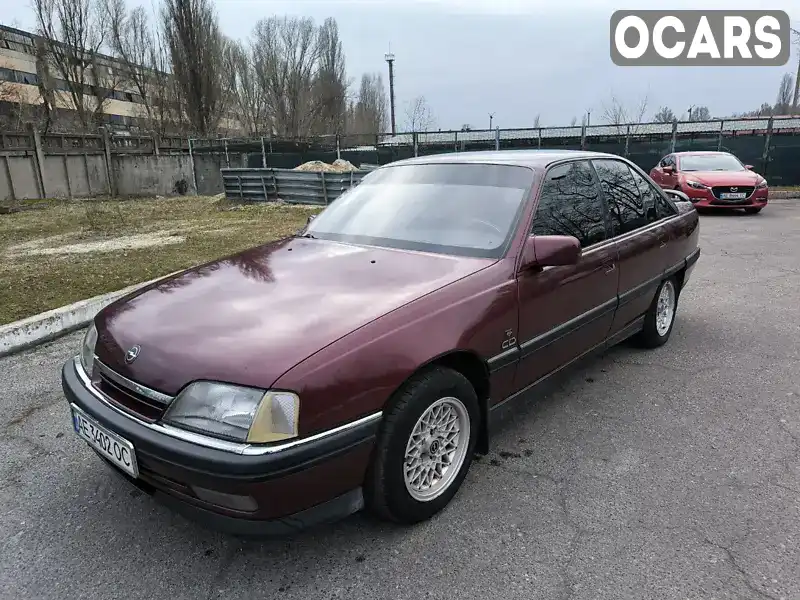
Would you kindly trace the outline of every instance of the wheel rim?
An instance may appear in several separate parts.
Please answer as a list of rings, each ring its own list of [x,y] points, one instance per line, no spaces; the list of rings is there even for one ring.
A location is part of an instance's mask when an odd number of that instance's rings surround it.
[[[406,448],[403,468],[406,488],[411,496],[418,501],[427,502],[435,499],[445,492],[456,478],[465,460],[470,437],[470,418],[465,405],[456,397],[446,397],[438,400],[425,410],[416,423],[409,438]]]
[[[665,282],[660,291],[657,303],[656,320],[656,328],[658,335],[662,337],[666,335],[670,328],[675,314],[675,289],[671,280]]]

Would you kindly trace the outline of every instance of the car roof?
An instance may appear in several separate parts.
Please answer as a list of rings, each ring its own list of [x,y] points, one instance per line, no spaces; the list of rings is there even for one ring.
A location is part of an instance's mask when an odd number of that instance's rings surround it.
[[[699,155],[729,155],[729,152],[719,151],[683,151],[679,152],[674,152],[673,154],[678,156]]]
[[[436,154],[400,160],[386,165],[382,168],[393,166],[432,164],[500,164],[512,166],[522,166],[532,168],[545,168],[554,163],[568,159],[623,158],[616,155],[606,153],[576,150],[535,150],[472,151]]]

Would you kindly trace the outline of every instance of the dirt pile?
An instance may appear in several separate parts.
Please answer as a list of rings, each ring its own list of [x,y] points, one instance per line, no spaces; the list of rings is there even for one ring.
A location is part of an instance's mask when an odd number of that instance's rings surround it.
[[[322,161],[311,161],[303,164],[292,170],[298,171],[313,172],[345,172],[358,171],[358,168],[347,160],[338,159],[331,164],[326,163]]]

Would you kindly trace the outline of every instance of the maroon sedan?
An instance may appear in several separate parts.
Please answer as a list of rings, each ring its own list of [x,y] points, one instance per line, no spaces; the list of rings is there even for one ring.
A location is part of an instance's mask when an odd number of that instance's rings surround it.
[[[698,211],[717,209],[743,208],[747,213],[754,214],[759,213],[768,203],[768,183],[762,176],[752,171],[752,166],[742,164],[734,155],[723,152],[678,152],[666,156],[651,171],[650,175],[662,188],[680,190],[687,195]]]
[[[666,343],[672,331],[678,300],[699,256],[697,213],[688,202],[675,201],[634,164],[613,155],[568,151],[511,151],[441,155],[402,161],[378,169],[324,210],[297,235],[192,269],[138,291],[100,311],[86,334],[79,356],[64,365],[62,378],[76,433],[131,483],[210,525],[243,534],[280,532],[342,517],[366,507],[381,517],[403,523],[421,522],[446,507],[461,486],[475,453],[487,453],[498,423],[520,402],[536,397],[574,362],[630,338],[649,348]]]

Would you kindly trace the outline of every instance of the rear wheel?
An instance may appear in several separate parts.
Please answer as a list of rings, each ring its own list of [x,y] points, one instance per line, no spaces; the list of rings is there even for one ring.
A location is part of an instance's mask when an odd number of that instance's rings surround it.
[[[639,345],[646,348],[656,348],[666,343],[670,337],[676,314],[678,294],[676,280],[673,278],[669,278],[660,284],[653,301],[645,316],[645,322],[642,330],[635,338]]]
[[[410,524],[428,519],[444,508],[458,491],[471,465],[479,430],[480,412],[476,392],[465,377],[452,369],[436,367],[415,376],[397,393],[386,412],[373,459],[365,484],[365,498],[368,508],[379,517],[396,522]]]
[[[750,207],[752,208],[746,208],[745,211],[748,214],[756,214],[760,213],[762,209],[761,207],[756,208]]]

